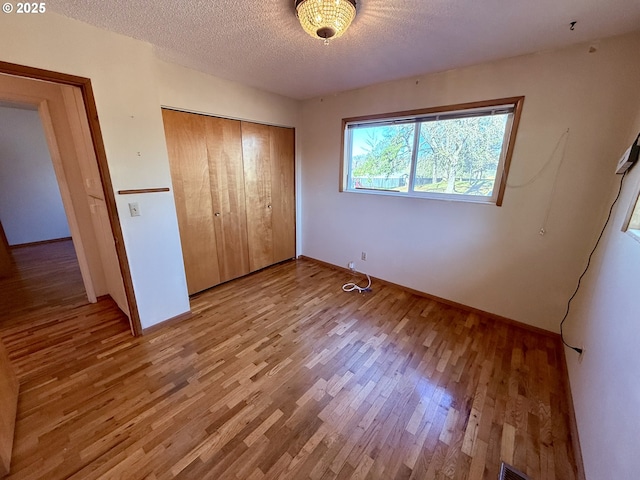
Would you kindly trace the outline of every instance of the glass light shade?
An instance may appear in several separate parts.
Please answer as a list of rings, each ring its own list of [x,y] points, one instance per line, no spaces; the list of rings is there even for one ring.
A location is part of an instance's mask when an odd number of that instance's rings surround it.
[[[323,39],[326,41],[330,38],[336,38],[341,36],[350,25],[356,14],[355,0],[296,0],[296,10],[301,26],[311,37]]]

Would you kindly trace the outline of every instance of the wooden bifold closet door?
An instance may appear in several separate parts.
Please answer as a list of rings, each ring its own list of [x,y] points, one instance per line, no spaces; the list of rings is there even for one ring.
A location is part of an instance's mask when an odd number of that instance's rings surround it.
[[[242,121],[242,141],[247,207],[247,222],[250,270],[254,271],[295,256],[295,231],[294,176],[293,164],[294,152],[294,129],[269,126]]]
[[[171,173],[183,254],[189,295],[221,282],[214,226],[209,165],[206,137],[206,125],[202,117],[163,109],[163,118],[170,163]]]
[[[206,125],[207,151],[208,149],[212,200],[216,241],[218,248],[218,259],[221,281],[227,281],[249,273],[249,259],[247,251],[247,237],[244,177],[242,158],[240,122],[213,117],[203,117]]]
[[[163,117],[189,294],[195,293],[220,283],[295,256],[294,145],[294,130],[164,109]]]

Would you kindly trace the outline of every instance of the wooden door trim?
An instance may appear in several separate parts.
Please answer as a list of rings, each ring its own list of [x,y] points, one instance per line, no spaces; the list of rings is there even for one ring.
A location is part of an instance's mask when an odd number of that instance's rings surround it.
[[[14,440],[19,391],[19,382],[4,345],[0,339],[0,449],[0,477],[10,474],[10,467]]]
[[[31,67],[0,61],[0,73],[78,87],[81,91],[87,114],[87,119],[103,188],[105,196],[105,201],[112,230],[129,309],[132,330],[135,336],[142,336],[142,328],[134,292],[132,279],[124,243],[124,239],[117,211],[114,192],[109,171],[94,95],[90,79],[83,77],[72,75]]]
[[[11,254],[10,248],[1,221],[0,223],[0,278],[10,275],[12,267],[13,260]]]

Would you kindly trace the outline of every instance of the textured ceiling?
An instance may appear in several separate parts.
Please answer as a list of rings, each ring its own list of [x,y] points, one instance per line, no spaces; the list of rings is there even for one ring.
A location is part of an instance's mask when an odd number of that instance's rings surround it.
[[[192,0],[178,1],[156,0],[47,0],[47,8],[63,15],[154,44],[160,58],[234,81],[297,99],[304,99],[400,78],[410,77],[610,36],[640,29],[640,0],[358,0],[356,19],[344,36],[325,46],[321,40],[313,39],[302,30],[295,15],[294,0]],[[577,21],[574,32],[569,30],[569,22]]]

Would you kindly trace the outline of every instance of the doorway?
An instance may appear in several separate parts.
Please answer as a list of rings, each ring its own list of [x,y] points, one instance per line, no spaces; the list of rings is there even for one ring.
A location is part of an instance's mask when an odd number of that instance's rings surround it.
[[[90,83],[87,79],[0,62],[0,101],[37,109],[41,119],[55,172],[88,300],[93,303],[100,297],[109,295],[129,318],[131,330],[134,335],[141,335],[141,328],[113,195]]]
[[[31,106],[9,104],[0,102],[0,180],[0,221],[11,246],[22,245],[71,237],[60,193],[44,132],[37,109]]]

